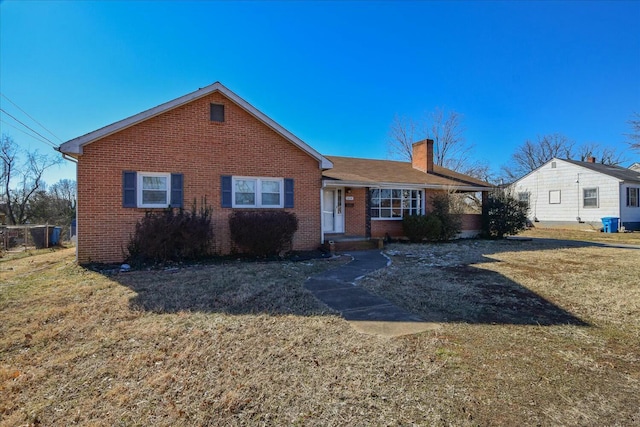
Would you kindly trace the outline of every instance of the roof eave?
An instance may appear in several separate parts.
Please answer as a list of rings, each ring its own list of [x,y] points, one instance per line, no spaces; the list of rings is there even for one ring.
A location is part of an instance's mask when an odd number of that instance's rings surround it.
[[[66,154],[83,154],[82,150],[84,146],[98,140],[156,116],[187,103],[205,96],[223,87],[219,82],[213,84],[175,99],[116,122],[68,141],[60,145],[59,151]]]
[[[384,182],[371,182],[363,181],[343,180],[325,177],[323,180],[323,187],[347,187],[362,188],[366,187],[379,188],[391,188],[420,189],[443,190],[469,191],[478,192],[491,190],[491,187],[485,187],[466,185],[460,185],[452,184],[448,185],[440,184],[412,183]]]

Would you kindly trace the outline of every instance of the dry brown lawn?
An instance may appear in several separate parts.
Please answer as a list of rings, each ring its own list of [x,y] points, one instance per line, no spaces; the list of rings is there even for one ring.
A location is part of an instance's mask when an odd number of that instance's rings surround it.
[[[0,425],[7,425],[397,425],[638,425],[640,418],[640,250],[588,246],[570,247],[546,242],[468,241],[437,245],[397,245],[387,248],[393,265],[362,280],[361,285],[430,320],[443,324],[439,330],[395,338],[362,335],[303,289],[307,276],[338,265],[345,259],[271,263],[232,262],[176,269],[103,274],[75,266],[72,250],[46,251],[17,259],[0,259]]]
[[[640,245],[640,232],[612,233],[605,233],[592,229],[586,229],[582,230],[574,229],[542,228],[533,228],[518,234],[522,237],[528,237],[561,239],[596,242],[601,242],[611,244],[621,244]]]

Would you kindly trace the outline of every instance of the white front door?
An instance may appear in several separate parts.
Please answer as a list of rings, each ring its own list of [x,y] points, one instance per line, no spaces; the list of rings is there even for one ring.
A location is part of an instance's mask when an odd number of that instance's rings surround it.
[[[324,232],[327,233],[344,233],[344,208],[343,189],[338,188],[336,189],[325,189],[323,192],[323,212],[322,212]]]

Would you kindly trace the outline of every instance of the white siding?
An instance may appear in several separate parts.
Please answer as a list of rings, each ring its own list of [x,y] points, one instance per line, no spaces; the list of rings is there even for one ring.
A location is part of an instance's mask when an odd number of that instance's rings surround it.
[[[552,162],[547,163],[535,171],[515,182],[511,188],[514,195],[523,192],[529,192],[530,209],[529,216],[531,220],[558,222],[578,222],[577,218],[584,222],[601,223],[601,218],[609,216],[616,217],[620,216],[619,208],[620,198],[620,181],[612,177],[560,160],[554,160],[556,167],[552,168]],[[598,188],[598,207],[584,208],[583,203],[583,190],[589,188]],[[560,190],[560,204],[549,204],[549,192]]]
[[[640,222],[640,207],[627,207],[627,188],[640,188],[640,184],[631,185],[627,184],[623,184],[621,187],[620,196],[620,215],[623,222]]]

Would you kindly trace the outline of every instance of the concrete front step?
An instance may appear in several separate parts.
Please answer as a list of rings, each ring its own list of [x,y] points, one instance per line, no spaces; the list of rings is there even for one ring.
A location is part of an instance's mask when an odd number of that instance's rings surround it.
[[[376,249],[383,249],[383,241],[380,239],[372,239],[348,237],[339,237],[333,238],[329,237],[325,237],[325,245],[328,250],[332,249],[339,252]],[[333,248],[331,248],[330,242],[332,242]]]

